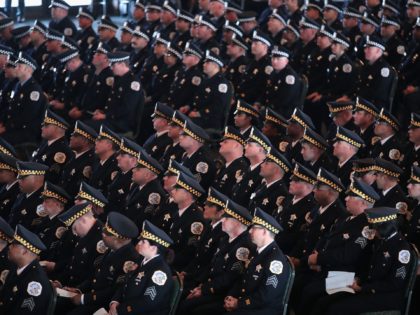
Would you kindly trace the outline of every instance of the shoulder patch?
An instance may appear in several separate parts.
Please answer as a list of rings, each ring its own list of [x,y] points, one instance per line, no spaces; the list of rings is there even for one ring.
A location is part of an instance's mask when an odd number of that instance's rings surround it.
[[[148,202],[153,205],[156,205],[160,203],[161,197],[158,193],[152,193],[150,194],[149,194],[148,198]]]
[[[100,242],[99,240],[96,246],[96,249],[98,253],[103,254],[107,251],[108,248],[107,247],[103,241],[104,240],[100,240]]]
[[[219,83],[218,90],[220,93],[226,93],[227,91],[227,84],[223,83],[221,83],[220,85]]]
[[[111,86],[113,86],[114,82],[114,78],[112,77],[107,77],[106,80],[106,85]]]
[[[40,96],[40,93],[37,91],[32,91],[30,94],[30,100],[33,101],[38,101]]]
[[[27,288],[27,292],[29,295],[34,296],[36,297],[41,295],[42,291],[42,286],[39,282],[33,281],[31,282],[29,282]]]
[[[268,75],[270,75],[272,73],[273,69],[273,67],[271,66],[266,66],[264,70],[264,72]]]
[[[270,264],[269,269],[273,274],[281,274],[283,270],[283,264],[282,262],[277,260],[273,260]]]
[[[401,156],[401,154],[399,150],[397,149],[391,149],[389,153],[389,158],[393,160],[399,160]]]
[[[295,77],[291,75],[287,75],[285,80],[287,84],[292,85],[295,83]]]
[[[166,283],[167,279],[167,274],[160,270],[158,270],[154,272],[152,276],[152,281],[156,284],[160,286],[162,286]]]
[[[201,78],[198,76],[193,76],[192,81],[191,81],[193,85],[198,86],[201,84]]]
[[[386,78],[387,77],[389,76],[390,72],[389,68],[385,67],[384,66],[381,70],[381,76]]]
[[[410,252],[407,250],[401,250],[398,255],[398,258],[399,262],[403,263],[404,264],[408,264],[410,260]]]
[[[141,90],[140,89],[140,83],[137,81],[133,81],[132,83],[131,81],[131,86],[130,86],[132,90],[137,91]]]
[[[56,230],[55,235],[57,239],[61,239],[64,234],[67,230],[66,227],[60,226],[62,227],[58,227]]]
[[[350,73],[352,71],[352,67],[351,64],[347,63],[343,65],[342,69],[344,73]]]
[[[73,35],[73,31],[72,28],[65,28],[63,33],[65,33],[63,34],[67,36],[71,36]]]
[[[65,153],[61,152],[57,152],[54,156],[54,161],[60,164],[62,164],[66,161],[66,157]]]
[[[207,163],[205,162],[199,162],[196,167],[196,171],[200,173],[205,174],[208,172],[208,167],[209,167]]]
[[[202,223],[200,222],[193,222],[191,225],[191,233],[195,235],[201,235],[203,231],[204,227]]]
[[[235,255],[238,260],[243,261],[247,261],[249,257],[250,252],[248,248],[243,247],[239,247],[236,251],[236,253]]]

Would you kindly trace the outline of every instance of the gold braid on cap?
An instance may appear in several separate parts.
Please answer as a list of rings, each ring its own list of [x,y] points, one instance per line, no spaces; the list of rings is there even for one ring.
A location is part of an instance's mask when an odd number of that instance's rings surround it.
[[[302,119],[297,116],[298,115],[293,114],[291,117],[291,119],[292,119],[299,123],[302,127],[307,128],[308,128],[308,126]]]
[[[18,170],[17,169],[12,167],[9,165],[4,163],[0,163],[0,169],[5,170],[9,170],[13,172],[18,173]]]
[[[13,240],[13,238],[11,238],[4,233],[0,230],[0,238],[6,241],[6,242],[11,243]]]
[[[246,144],[245,140],[237,135],[234,134],[229,132],[225,132],[224,136],[225,140],[226,138],[234,140],[238,142],[243,146],[247,145]]]
[[[184,126],[184,122],[176,118],[175,115],[171,118],[171,121],[178,125],[179,126],[183,128]]]
[[[179,178],[177,178],[176,185],[178,185],[192,194],[198,197],[199,197],[203,194],[201,193],[190,186],[186,183],[182,182]]]
[[[371,224],[377,223],[381,223],[394,220],[397,219],[397,214],[392,214],[392,215],[376,218],[368,218],[368,223],[373,223]]]
[[[315,139],[306,134],[306,131],[303,136],[303,140],[304,140],[312,144],[322,150],[325,150],[326,148],[326,147]]]
[[[252,220],[252,224],[260,225],[267,229],[275,234],[278,234],[280,232],[279,229],[276,228],[267,222],[263,220],[263,219],[256,216],[254,216]]]
[[[383,113],[383,109],[382,109],[379,115],[378,119],[385,121],[387,123],[393,127],[394,129],[399,130],[399,128],[397,124],[389,117],[387,116]]]
[[[376,165],[375,168],[376,171],[395,178],[399,178],[400,174],[396,172],[393,172],[380,166]]]
[[[236,111],[239,111],[244,112],[258,118],[260,116],[254,111],[252,111],[252,110],[245,107],[240,106],[240,102],[238,100]]]
[[[215,204],[223,208],[227,205],[226,204],[218,199],[213,197],[209,195],[207,198],[207,201],[211,203]]]
[[[122,140],[120,144],[120,150],[124,152],[125,153],[126,153],[135,157],[138,157],[139,153],[131,149],[124,145],[124,140]]]
[[[143,230],[140,235],[140,237],[146,239],[151,240],[167,248],[170,246],[170,243],[147,231]]]
[[[114,137],[107,133],[101,130],[99,134],[99,138],[103,138],[102,137],[106,138],[110,140],[119,146],[120,146],[120,141]]]
[[[12,153],[6,148],[5,147],[0,145],[0,152],[1,152],[9,156],[14,157]]]
[[[359,102],[358,98],[356,104],[356,108],[358,108],[367,112],[371,114],[375,117],[378,115],[376,111],[375,111],[371,108]]]
[[[330,114],[331,113],[335,113],[340,112],[346,110],[351,110],[353,109],[353,105],[351,104],[339,106],[334,108],[334,107],[329,104],[328,105]]]
[[[412,118],[411,117],[410,125],[414,126],[418,128],[420,128],[420,121],[417,121]]]
[[[337,133],[336,136],[337,138],[346,142],[358,148],[360,148],[364,145],[363,144],[356,141],[340,133]]]
[[[107,221],[104,227],[105,230],[112,235],[120,239],[130,239],[126,237],[125,237],[120,234],[108,224],[108,223]]]
[[[67,126],[60,122],[47,116],[45,116],[44,119],[44,124],[52,124],[57,126],[63,129],[67,130],[68,128]]]
[[[162,112],[156,109],[155,108],[154,113],[155,115],[160,116],[160,117],[165,119],[168,120],[172,120],[172,117],[170,117],[166,115]]]
[[[317,177],[317,181],[321,182],[329,186],[338,192],[340,192],[340,194],[343,190],[342,188],[337,185],[337,184],[330,180],[326,178],[319,175]]]
[[[104,207],[105,205],[105,203],[104,203],[99,200],[95,198],[91,195],[83,191],[79,191],[78,196],[77,194],[76,198],[81,198],[87,200],[88,200],[94,204],[100,207]]]
[[[45,175],[46,173],[46,171],[44,170],[26,170],[18,169],[18,175],[22,176],[39,175]]]
[[[260,138],[256,136],[256,135],[252,133],[249,138],[253,140],[263,147],[267,152],[269,152],[271,147]]]
[[[282,161],[275,156],[269,153],[268,153],[266,157],[266,159],[268,159],[274,162],[282,168],[286,173],[290,171],[290,168]]]
[[[43,191],[42,194],[44,196],[47,198],[52,198],[56,199],[64,204],[66,204],[68,202],[67,198],[64,197],[54,192],[47,189]]]
[[[74,133],[75,133],[79,134],[92,142],[95,142],[95,138],[93,136],[81,129],[76,127],[75,129],[74,127]]]
[[[362,173],[365,172],[376,171],[376,169],[375,165],[370,165],[372,166],[360,167],[353,167],[353,170],[356,172]]]
[[[296,166],[293,172],[293,175],[313,185],[317,184],[316,183],[316,180],[309,177],[299,172],[298,167]]]
[[[288,125],[286,124],[282,121],[276,117],[268,114],[267,115],[266,113],[265,120],[270,121],[271,121],[286,128]]]
[[[416,182],[419,183],[420,183],[420,177],[419,177],[415,175],[413,174],[415,173],[412,173],[410,179],[411,179]]]
[[[350,191],[352,192],[361,198],[373,204],[374,202],[375,204],[375,199],[374,199],[368,195],[364,193],[352,185],[350,187]]]
[[[205,143],[205,140],[197,135],[193,132],[184,126],[183,129],[184,132],[191,137],[196,140],[202,143]]]
[[[225,206],[224,211],[227,214],[233,218],[237,220],[243,224],[247,226],[250,226],[251,224],[252,223],[240,215],[230,209]]]
[[[38,255],[41,253],[41,249],[38,248],[31,244],[26,240],[17,234],[14,235],[14,240],[15,240],[35,254]]]
[[[76,213],[71,217],[64,221],[64,224],[67,226],[71,226],[77,219],[81,217],[87,213],[92,210],[92,205],[88,204],[78,212]]]
[[[141,165],[158,175],[161,173],[160,171],[149,163],[148,163],[145,161],[141,159],[141,154],[139,154],[139,159],[138,157],[137,163]]]

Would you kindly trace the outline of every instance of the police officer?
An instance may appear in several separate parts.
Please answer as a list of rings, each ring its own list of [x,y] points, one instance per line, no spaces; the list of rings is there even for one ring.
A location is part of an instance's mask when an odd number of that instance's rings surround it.
[[[353,116],[356,127],[355,131],[363,140],[365,144],[365,149],[362,149],[360,153],[360,157],[367,157],[374,143],[374,135],[375,121],[379,112],[377,108],[374,104],[363,98],[357,96],[355,104]]]
[[[43,199],[42,208],[45,215],[38,229],[38,235],[47,248],[41,255],[41,260],[55,261],[62,258],[62,256],[68,256],[68,252],[61,252],[61,245],[67,230],[63,223],[58,219],[58,215],[66,210],[67,204],[71,201],[71,197],[60,187],[50,183],[51,182],[45,182],[44,189],[41,194]]]
[[[117,174],[118,170],[116,158],[116,152],[120,146],[120,137],[110,129],[103,124],[100,129],[99,134],[95,142],[95,153],[96,157],[94,162],[92,165],[92,172],[89,179],[89,183],[100,190],[106,195],[108,187]]]
[[[117,212],[110,212],[108,216],[102,232],[102,239],[104,243],[108,248],[102,259],[96,263],[96,267],[95,272],[92,278],[88,279],[81,285],[76,288],[66,288],[66,290],[77,293],[76,295],[71,298],[72,306],[77,306],[66,314],[89,314],[102,307],[107,307],[116,290],[116,287],[123,284],[126,276],[131,272],[135,270],[140,262],[140,257],[131,241],[139,235],[138,229],[132,220]]]
[[[339,270],[355,272],[357,276],[364,276],[366,267],[365,261],[369,259],[372,236],[367,218],[364,212],[367,208],[372,208],[375,202],[379,197],[377,193],[368,185],[356,179],[352,184],[347,192],[346,203],[347,211],[352,215],[349,217],[344,217],[336,223],[328,234],[318,242],[315,250],[308,256],[308,264],[312,272],[312,276],[305,283],[304,288],[301,292],[298,309],[298,314],[308,314],[318,300],[327,295],[325,288],[325,279],[329,270]]]
[[[16,314],[35,314],[39,315],[44,314],[48,311],[51,297],[52,299],[52,287],[45,272],[40,265],[38,261],[39,254],[46,248],[38,236],[21,225],[17,225],[12,243],[9,247],[9,252],[8,254],[10,261],[15,265],[16,271],[10,272],[0,294],[1,303],[0,308],[1,313]]]
[[[264,161],[261,165],[260,175],[263,179],[263,181],[251,195],[250,199],[249,208],[252,209],[259,208],[265,212],[276,216],[283,210],[284,202],[288,193],[285,181],[285,176],[291,171],[292,166],[286,158],[274,148],[271,147]]]
[[[165,260],[165,255],[167,250],[173,243],[172,239],[163,231],[148,221],[146,219],[141,233],[139,242],[136,247],[139,254],[144,257],[139,267],[127,275],[123,284],[114,295],[111,300],[109,314],[129,314],[132,312],[164,314],[170,310],[170,306],[173,289],[173,285],[172,274],[170,268]]]
[[[73,132],[70,137],[69,147],[74,153],[63,167],[59,183],[60,186],[65,189],[70,196],[73,197],[77,194],[81,181],[88,181],[92,174],[92,167],[95,155],[94,147],[95,141],[98,136],[95,130],[80,121],[76,121]]]
[[[275,46],[271,53],[271,64],[274,70],[269,74],[262,103],[267,107],[269,107],[285,117],[289,117],[292,113],[293,109],[299,105],[298,102],[300,98],[301,85],[301,81],[294,69],[290,66],[289,61],[291,57],[291,52],[286,48],[279,46]]]
[[[352,131],[355,131],[356,129],[353,118],[353,112],[354,102],[350,101],[336,101],[338,102],[332,101],[334,102],[327,102],[328,109],[333,122],[329,126],[327,134],[325,138],[329,144],[332,144],[333,140],[335,137],[337,127],[340,126]]]
[[[173,188],[170,193],[171,196],[178,209],[173,218],[172,225],[170,226],[169,235],[173,238],[174,242],[173,248],[175,255],[173,266],[175,270],[182,271],[188,264],[195,254],[196,248],[198,247],[201,236],[206,228],[202,213],[199,209],[196,201],[205,194],[204,190],[196,179],[180,172],[177,177],[176,181]]]
[[[400,165],[404,154],[405,142],[403,142],[397,134],[400,129],[400,124],[396,117],[383,107],[378,116],[375,127],[374,132],[377,137],[378,137],[376,143],[372,146],[371,157],[377,157],[392,161],[398,165]]]
[[[237,100],[235,111],[233,113],[234,117],[234,122],[235,126],[239,131],[244,140],[248,139],[253,126],[258,126],[259,122],[260,114],[258,110],[249,104],[242,100]]]
[[[229,61],[227,62],[225,74],[227,79],[231,82],[235,91],[239,90],[242,79],[242,77],[245,73],[247,66],[249,62],[247,55],[249,48],[243,36],[233,33],[231,40],[226,46],[226,54],[228,58],[229,56]]]
[[[169,129],[169,123],[172,119],[173,113],[174,113],[173,109],[164,103],[158,102],[155,105],[154,114],[153,112],[152,117],[153,127],[156,132],[149,137],[143,145],[144,150],[154,158],[158,160],[161,158],[167,146],[171,144],[171,139],[168,135]]]
[[[104,209],[108,203],[107,199],[101,191],[93,187],[86,183],[87,182],[82,181],[80,185],[79,191],[77,195],[75,196],[74,200],[74,204],[79,204],[87,202],[91,204],[93,213],[96,218],[102,219],[106,219],[106,214],[104,214]]]
[[[209,15],[197,15],[194,21],[197,25],[197,37],[199,46],[202,51],[206,51],[208,50],[212,52],[216,55],[220,55],[220,49],[219,40],[216,34],[218,30],[218,26],[214,23]]]
[[[406,52],[405,46],[403,42],[400,38],[398,34],[400,27],[400,22],[398,17],[387,16],[383,16],[381,23],[381,36],[385,43],[386,47],[386,51],[384,54],[385,58],[389,63],[391,65],[395,67],[399,65]]]
[[[48,56],[46,47],[48,28],[41,22],[36,20],[31,28],[31,32],[30,34],[32,43],[34,47],[31,56],[36,61],[38,65],[42,65],[46,60]],[[35,75],[38,80],[39,68]]]
[[[102,234],[103,224],[93,216],[92,205],[88,202],[72,206],[68,211],[58,215],[60,220],[79,237],[77,242],[73,248],[71,258],[64,264],[55,264],[53,269],[55,274],[53,278],[53,286],[58,287],[68,286],[69,287],[76,287],[94,275],[95,269],[94,261],[106,252],[107,248],[102,239]]]
[[[132,50],[130,56],[130,63],[132,70],[134,74],[139,75],[145,61],[148,56],[149,52],[149,45],[151,40],[151,36],[150,32],[146,29],[139,27],[141,26],[136,26],[133,31],[132,36],[131,42]]]
[[[192,104],[196,90],[200,89],[204,75],[201,66],[201,61],[204,55],[202,51],[194,42],[190,41],[186,43],[182,60],[183,66],[175,75],[173,82],[169,88],[169,92],[165,101],[172,107],[176,109],[182,109],[184,107],[185,109]],[[187,112],[183,110],[183,114]]]
[[[276,239],[277,243],[284,253],[289,254],[292,250],[297,239],[298,241],[303,235],[303,226],[305,225],[307,216],[314,207],[315,203],[312,191],[316,182],[316,174],[300,164],[296,162],[289,184],[289,192],[290,196],[289,200],[284,201],[284,205],[279,213],[273,213],[284,228],[283,233],[279,234]]]
[[[87,8],[83,7],[79,7],[79,11],[77,16],[80,29],[76,32],[75,39],[80,48],[81,58],[85,64],[90,64],[92,59],[94,47],[97,47],[98,36],[94,30],[92,25],[95,20],[93,13]]]
[[[350,40],[349,55],[353,60],[355,56],[355,45],[361,35],[359,26],[359,22],[361,18],[361,14],[358,9],[351,5],[350,5],[345,9],[343,10],[342,17],[343,30],[342,31],[345,36]]]
[[[281,232],[282,228],[276,220],[265,212],[258,208],[256,208],[252,221],[250,232],[251,239],[257,248],[257,253],[251,261],[241,279],[242,281],[229,291],[224,301],[224,307],[228,314],[242,315],[251,314],[270,314],[274,315],[281,311],[283,306],[282,300],[286,292],[288,280],[291,271],[288,259],[282,252],[275,241],[275,236]],[[263,290],[263,295],[259,294]]]
[[[5,109],[3,118],[0,124],[0,135],[6,140],[12,144],[18,144],[30,142],[37,142],[39,139],[39,126],[41,123],[46,101],[44,94],[40,85],[33,79],[33,74],[37,67],[36,62],[28,55],[24,53],[20,53],[16,62],[16,75],[19,81],[15,86],[10,96],[9,106]]]
[[[152,220],[155,215],[164,202],[165,193],[158,178],[163,171],[162,166],[153,158],[143,150],[141,150],[137,158],[137,164],[133,171],[132,182],[133,180],[134,185],[132,185],[127,197],[126,201],[124,214],[134,221],[139,228],[145,219]]]
[[[399,308],[403,300],[400,292],[406,288],[411,267],[412,261],[412,252],[409,244],[398,231],[396,222],[397,216],[397,209],[388,207],[377,207],[365,210],[369,223],[373,225],[373,229],[375,232],[375,242],[373,248],[371,263],[367,277],[360,280],[355,280],[350,287],[355,291],[354,295],[345,297],[331,306],[328,314],[334,314],[338,312],[341,314],[350,314],[373,311],[378,311]]]
[[[164,167],[168,166],[171,160],[174,160],[180,163],[185,152],[180,143],[180,136],[184,126],[186,120],[189,118],[178,111],[174,111],[170,122],[168,128],[168,135],[171,140],[171,144],[167,145],[162,155],[159,160],[160,164]]]
[[[221,168],[216,177],[212,186],[224,194],[230,196],[234,185],[238,183],[242,178],[244,174],[248,169],[249,163],[247,159],[243,156],[246,143],[245,138],[233,127],[229,126],[225,128],[224,135],[220,143],[219,152],[225,161],[225,165]]]
[[[341,2],[335,1],[333,1],[329,0],[325,5],[323,9],[323,18],[326,22],[327,25],[331,27],[335,30],[340,30],[344,27],[343,26],[341,19],[341,15],[343,10],[343,6]]]
[[[262,131],[268,138],[272,144],[274,148],[280,150],[280,144],[285,140],[287,127],[289,123],[287,119],[278,113],[274,111],[270,108],[266,108],[263,124]]]
[[[42,130],[41,134],[43,141],[36,151],[33,154],[32,161],[47,165],[49,168],[45,179],[54,183],[58,183],[62,171],[66,163],[74,156],[68,144],[65,134],[69,127],[69,124],[62,118],[50,110],[48,108],[45,112],[44,121],[41,130]]]
[[[206,144],[209,139],[208,134],[199,126],[188,120],[186,120],[183,127],[183,130],[180,136],[180,146],[186,151],[182,159],[182,164],[189,169],[193,173],[195,178],[199,181],[201,186],[205,189],[209,188],[213,182],[216,174],[216,165],[212,155],[214,155]]]
[[[9,215],[12,207],[19,193],[19,186],[17,178],[18,172],[16,164],[17,160],[13,157],[6,154],[0,152],[0,182],[2,183],[2,187],[0,189],[0,216],[7,221],[9,220]]]
[[[76,27],[68,15],[70,8],[69,4],[63,0],[52,0],[49,7],[51,10],[51,17],[52,19],[49,24],[49,29],[53,29],[69,37],[75,37],[77,32],[77,28]]]
[[[92,117],[93,123],[99,124],[106,123],[117,132],[122,133],[131,132],[135,133],[137,129],[138,118],[143,109],[144,95],[139,80],[131,71],[129,67],[129,53],[120,52],[108,53],[108,57],[113,73],[118,80],[115,81],[111,92],[105,103],[104,108],[95,110]]]
[[[188,115],[192,120],[205,129],[212,129],[218,131],[222,130],[225,126],[225,122],[227,119],[227,114],[230,108],[230,102],[233,95],[233,89],[231,83],[227,80],[222,71],[224,63],[220,56],[216,55],[214,52],[207,50],[204,60],[203,66],[203,70],[207,77],[203,81],[198,91],[197,89],[191,108],[191,110]],[[217,107],[213,105],[217,103]]]
[[[301,142],[302,149],[301,151],[304,162],[303,165],[307,167],[316,173],[321,166],[327,169],[331,169],[333,165],[331,158],[327,152],[328,144],[325,139],[318,134],[310,128],[306,128],[303,136]]]
[[[244,156],[248,159],[250,164],[248,168],[233,187],[231,195],[229,197],[234,201],[246,207],[249,203],[250,197],[257,187],[261,184],[262,178],[260,174],[261,169],[261,165],[264,161],[271,147],[271,144],[267,137],[260,131],[254,127],[253,127],[246,144]]]
[[[350,175],[352,171],[353,164],[353,160],[358,159],[358,152],[364,145],[364,141],[355,133],[351,131],[339,126],[337,128],[336,137],[333,146],[333,154],[338,160],[336,168],[334,172],[337,177],[339,177],[344,186],[347,187],[350,183]]]
[[[19,186],[20,188],[20,193],[13,204],[9,218],[9,223],[14,228],[17,224],[21,224],[35,231],[40,223],[42,214],[41,210],[38,206],[42,203],[41,194],[44,184],[44,180],[48,167],[43,164],[32,162],[23,162],[19,161],[15,164],[17,165]]]
[[[420,145],[420,114],[412,113],[408,133],[409,144],[406,149],[405,152],[402,164],[401,165],[404,170],[404,178],[409,178],[410,174],[410,169],[412,165],[419,166],[420,164],[420,149],[419,151]]]
[[[176,32],[173,41],[176,45],[185,49],[185,45],[188,43],[191,38],[190,29],[192,24],[194,20],[194,16],[189,12],[185,10],[182,10],[178,9],[176,13],[176,17],[175,26]]]
[[[409,196],[414,199],[417,203],[411,213],[412,215],[408,222],[407,231],[405,235],[406,238],[409,242],[414,244],[418,248],[420,245],[420,208],[419,204],[420,196],[420,168],[417,166],[412,166],[412,173],[407,186]]]
[[[319,23],[307,17],[303,17],[299,24],[300,40],[294,52],[294,57],[292,67],[294,69],[299,73],[306,73],[306,67],[308,62],[308,58],[312,52],[316,49],[316,35],[320,28]]]
[[[14,231],[6,221],[0,216],[0,289],[2,288],[10,271],[12,266],[8,258],[8,245],[13,241]]]
[[[127,196],[130,190],[132,183],[133,168],[135,168],[137,164],[137,159],[139,152],[143,149],[138,144],[124,137],[122,137],[120,145],[120,149],[116,157],[119,169],[117,174],[108,186],[108,191],[107,198],[109,202],[107,208],[111,211],[115,211],[123,213]]]
[[[105,15],[106,16],[102,16],[98,25],[98,36],[100,41],[106,44],[110,47],[110,52],[113,52],[119,49],[120,43],[116,37],[116,33],[118,29],[118,27],[109,17]]]
[[[225,297],[234,284],[241,279],[241,275],[246,271],[246,264],[254,256],[255,246],[251,241],[247,228],[251,225],[252,217],[247,209],[228,199],[225,207],[222,222],[222,230],[226,232],[229,237],[220,242],[217,252],[213,257],[210,264],[210,268],[202,278],[201,284],[195,287],[181,304],[180,311],[183,314],[210,314],[211,311],[218,313]]]

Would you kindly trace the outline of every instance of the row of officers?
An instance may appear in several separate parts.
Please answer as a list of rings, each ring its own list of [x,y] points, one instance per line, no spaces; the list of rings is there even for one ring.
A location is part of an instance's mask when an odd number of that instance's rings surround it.
[[[332,153],[327,151],[325,140],[310,128],[313,124],[309,116],[296,109],[288,122],[290,131],[303,129],[303,136],[295,142],[301,146],[301,155],[307,158],[324,144],[323,154],[338,158],[338,164],[319,164],[314,173],[312,161],[299,162],[288,156],[294,141],[284,144],[287,152],[280,153],[264,133],[252,125],[247,137],[234,127],[226,127],[219,149],[220,156],[208,146],[209,136],[206,131],[180,112],[158,102],[154,109],[153,122],[156,132],[142,147],[104,126],[98,132],[77,120],[70,138],[70,148],[66,142],[67,122],[52,111],[46,110],[42,128],[43,142],[30,162],[17,161],[13,146],[2,140],[0,159],[0,177],[4,185],[1,192],[2,207],[1,236],[6,235],[3,244],[4,284],[0,294],[0,303],[6,313],[44,314],[51,294],[50,279],[54,286],[76,294],[71,298],[58,298],[56,313],[91,314],[102,307],[110,314],[151,313],[168,314],[173,270],[178,271],[184,282],[184,295],[179,306],[179,314],[276,314],[281,311],[292,264],[297,271],[289,303],[298,314],[358,314],[368,311],[404,309],[404,295],[413,272],[414,252],[408,242],[420,245],[420,170],[417,157],[410,165],[408,179],[392,157],[395,153],[373,159],[357,159],[357,154],[366,145],[360,135],[342,126],[336,128]],[[328,295],[325,291],[325,279],[330,271],[355,272],[357,277],[351,287],[355,295]],[[417,153],[420,128],[420,116],[413,113],[410,126],[410,142]],[[375,128],[395,125],[395,117],[381,109]],[[169,142],[162,151],[161,134],[177,135],[177,141]],[[254,107],[239,102],[237,117]],[[368,103],[357,102],[355,112],[368,112]],[[165,253],[172,253],[170,267],[165,260]],[[182,153],[170,150],[178,145],[183,149]],[[271,112],[271,123],[280,117]],[[168,165],[161,158],[169,154]],[[167,130],[158,129],[166,123]],[[140,230],[140,241],[135,245]]]
[[[218,25],[210,13],[194,16],[167,3],[162,5],[137,3],[135,11],[143,8],[146,21],[155,12],[159,18],[152,27],[149,22],[133,24],[128,23],[121,27],[121,44],[116,37],[118,26],[108,17],[102,17],[98,26],[99,39],[91,27],[95,19],[88,10],[82,9],[77,18],[88,34],[82,39],[72,40],[73,28],[58,28],[52,21],[48,28],[37,20],[32,27],[27,26],[16,31],[19,40],[30,46],[13,45],[13,39],[2,41],[6,45],[0,51],[4,56],[3,67],[13,67],[13,51],[18,49],[28,53],[39,67],[33,74],[48,98],[39,100],[48,104],[58,113],[70,120],[106,122],[117,132],[137,134],[139,142],[143,143],[152,131],[150,123],[144,119],[142,128],[144,136],[139,135],[141,119],[151,113],[155,102],[162,101],[185,114],[206,129],[222,130],[233,100],[243,99],[261,111],[270,107],[288,118],[295,107],[303,108],[313,119],[316,127],[320,133],[328,121],[327,101],[352,101],[357,96],[364,97],[379,107],[384,107],[396,114],[404,123],[408,122],[410,112],[415,111],[419,93],[417,80],[420,19],[411,21],[419,10],[417,1],[407,3],[407,13],[411,12],[409,40],[401,45],[398,40],[388,40],[395,37],[400,25],[391,14],[385,14],[381,23],[369,9],[361,16],[348,8],[344,16],[356,20],[356,30],[360,22],[361,34],[352,38],[335,23],[330,24],[310,14],[315,7],[309,4],[302,19],[288,22],[284,12],[277,8],[267,15],[267,30],[263,25],[259,28],[256,15],[248,12],[239,15],[236,21]],[[8,108],[11,96],[16,94],[18,80],[11,69],[4,69],[2,87],[2,108]],[[107,53],[114,51],[123,54],[118,63],[127,64],[123,72],[110,69]],[[281,39],[276,41],[268,31],[279,23]],[[57,0],[51,6],[67,12],[70,7]],[[115,105],[125,108],[119,112],[114,109]],[[211,1],[213,6],[221,5],[219,1]],[[131,98],[122,96],[136,92]],[[338,5],[331,2],[329,9],[333,8]],[[8,28],[14,28],[3,19]],[[380,27],[381,35],[374,31]],[[27,132],[34,137],[37,133]]]

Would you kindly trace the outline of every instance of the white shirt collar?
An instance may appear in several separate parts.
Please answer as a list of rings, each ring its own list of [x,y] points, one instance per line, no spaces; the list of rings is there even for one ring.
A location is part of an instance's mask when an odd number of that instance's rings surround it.
[[[262,162],[260,163],[258,163],[254,165],[250,165],[250,167],[251,171],[252,171],[258,167]]]
[[[75,153],[75,157],[76,159],[82,155],[89,151],[89,149],[88,149],[84,151],[79,153]]]
[[[47,141],[48,145],[49,146],[55,142],[59,139],[62,137],[57,138],[52,140]]]
[[[142,262],[142,265],[145,265],[146,264],[158,256],[160,255],[158,254],[154,256],[149,259],[144,258]]]
[[[323,207],[321,206],[319,209],[319,213],[321,214],[331,206],[335,201],[334,201],[329,204]]]
[[[270,245],[274,242],[270,242],[270,243],[262,247],[257,249],[258,254],[259,254]]]
[[[179,209],[178,211],[179,217],[181,217],[184,213],[191,205],[190,205],[182,209]]]
[[[266,183],[266,188],[268,188],[275,183],[281,180],[280,178],[276,180],[271,182],[272,183]]]
[[[28,264],[23,267],[17,269],[16,272],[18,276],[24,271],[29,264]]]
[[[382,193],[385,197],[387,193],[397,185],[396,183],[395,185],[394,185],[386,190],[383,190]]]
[[[6,185],[5,188],[7,191],[11,189],[18,181],[19,180],[15,180],[15,181],[11,183]]]
[[[392,134],[392,135],[385,138],[381,140],[380,141],[383,146],[388,140],[394,136],[394,134]]]
[[[339,168],[340,168],[348,162],[353,156],[350,156],[349,158],[344,161],[340,163],[340,161],[338,164]]]
[[[248,131],[252,126],[251,124],[250,126],[249,126],[245,129],[240,131],[241,136],[242,135]]]

